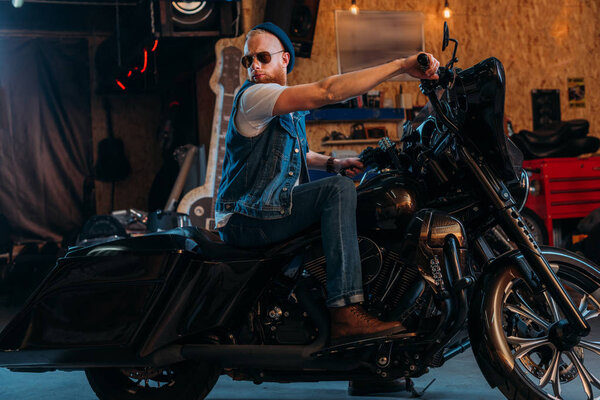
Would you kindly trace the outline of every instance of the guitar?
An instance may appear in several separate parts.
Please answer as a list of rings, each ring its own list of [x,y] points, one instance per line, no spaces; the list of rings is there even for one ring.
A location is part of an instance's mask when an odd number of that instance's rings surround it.
[[[179,163],[182,158],[183,162],[181,165],[180,171],[177,177],[163,211],[168,212],[173,212],[183,189],[185,182],[193,164],[194,159],[199,150],[195,145],[187,144],[189,145],[182,146],[175,151],[175,157]]]
[[[189,215],[193,225],[210,230],[215,229],[214,212],[214,202],[221,179],[222,173],[222,166],[225,153],[225,138],[227,133],[229,120],[236,91],[240,86],[240,60],[242,55],[241,46],[234,45],[239,39],[220,41],[216,44],[218,58],[211,82],[211,88],[217,96],[214,114],[210,150],[207,162],[206,177],[204,185],[198,187],[186,193],[180,202],[177,211]],[[217,82],[213,79],[216,73],[220,74]],[[220,46],[224,46],[220,52],[218,50]]]

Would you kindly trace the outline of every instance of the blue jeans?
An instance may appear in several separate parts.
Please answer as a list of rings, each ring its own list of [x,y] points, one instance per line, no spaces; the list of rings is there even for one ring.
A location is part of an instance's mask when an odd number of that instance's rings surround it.
[[[261,247],[283,241],[308,228],[319,221],[321,222],[322,238],[327,267],[327,307],[341,307],[363,301],[362,277],[356,227],[356,189],[351,179],[337,175],[294,187],[292,193],[292,206],[291,215],[282,219],[266,220],[258,219],[235,213],[220,231],[223,241],[238,247]]]

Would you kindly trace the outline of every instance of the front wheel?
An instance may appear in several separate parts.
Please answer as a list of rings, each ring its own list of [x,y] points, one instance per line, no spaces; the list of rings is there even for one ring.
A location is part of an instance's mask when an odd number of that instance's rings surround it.
[[[201,400],[205,398],[215,385],[221,371],[214,365],[196,362],[184,362],[163,368],[91,368],[86,370],[86,376],[90,385],[100,400],[169,400],[173,399],[184,400]]]
[[[592,328],[590,335],[577,341],[568,343],[561,335],[560,328],[564,316],[549,293],[535,294],[525,285],[519,269],[509,262],[485,277],[480,284],[479,299],[471,310],[470,320],[474,354],[481,369],[490,384],[499,388],[507,398],[513,400],[546,399],[593,399],[600,394],[600,339],[600,322],[597,317],[600,313],[600,272],[594,264],[571,253],[557,249],[545,248],[543,253],[575,303]]]

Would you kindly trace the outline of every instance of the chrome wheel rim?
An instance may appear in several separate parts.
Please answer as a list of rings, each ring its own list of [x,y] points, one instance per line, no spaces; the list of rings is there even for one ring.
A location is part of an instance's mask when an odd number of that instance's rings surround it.
[[[517,372],[526,378],[526,383],[552,399],[585,398],[589,400],[600,399],[600,368],[591,369],[587,363],[600,364],[600,342],[584,338],[576,345],[569,349],[561,349],[550,339],[550,330],[552,325],[564,317],[549,293],[536,296],[532,295],[520,279],[513,279],[507,286],[504,292],[502,321],[505,337],[514,358]],[[600,315],[600,302],[593,296],[575,283],[561,279],[585,319],[590,321]]]

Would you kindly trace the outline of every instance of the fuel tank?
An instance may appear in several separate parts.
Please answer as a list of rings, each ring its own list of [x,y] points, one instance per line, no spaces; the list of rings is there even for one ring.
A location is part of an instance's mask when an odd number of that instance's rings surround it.
[[[360,229],[374,229],[393,230],[400,229],[404,230],[413,215],[419,208],[423,201],[423,191],[421,185],[414,179],[395,171],[381,173],[362,184],[357,189],[357,224]]]

